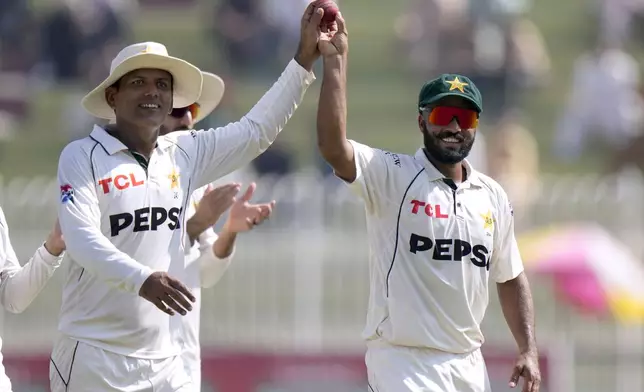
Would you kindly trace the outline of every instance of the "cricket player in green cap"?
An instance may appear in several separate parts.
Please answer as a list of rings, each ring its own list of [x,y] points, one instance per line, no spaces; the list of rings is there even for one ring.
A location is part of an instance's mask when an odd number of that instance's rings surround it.
[[[518,387],[520,377],[524,377],[523,392],[539,391],[540,374],[535,336],[533,302],[514,233],[513,212],[506,193],[497,182],[474,169],[466,160],[475,140],[479,118],[483,112],[482,96],[474,83],[463,75],[445,74],[428,82],[421,88],[418,104],[418,127],[424,143],[413,156],[383,151],[347,139],[346,75],[348,43],[343,19],[339,15],[336,26],[322,36],[319,44],[324,66],[317,125],[318,144],[322,155],[336,173],[365,203],[370,254],[370,294],[366,325],[363,335],[367,342],[366,362],[370,392],[491,392],[490,384],[480,348],[484,341],[481,326],[489,299],[488,280],[496,283],[503,312],[518,346],[518,355],[509,383],[512,388]]]

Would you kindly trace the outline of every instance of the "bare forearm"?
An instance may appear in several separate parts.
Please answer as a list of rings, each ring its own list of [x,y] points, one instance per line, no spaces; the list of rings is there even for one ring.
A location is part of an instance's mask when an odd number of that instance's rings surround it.
[[[56,241],[50,238],[48,238],[44,245],[45,250],[51,255],[57,257],[59,257],[64,251],[64,245],[65,244],[60,241]]]
[[[337,170],[347,166],[347,162],[352,162],[352,148],[347,140],[346,133],[347,113],[346,90],[347,68],[347,55],[337,55],[335,56],[324,57],[324,73],[318,106],[317,125],[318,146],[323,157]]]
[[[311,72],[313,68],[315,61],[317,60],[317,56],[313,56],[309,54],[302,53],[302,51],[298,49],[298,51],[294,57],[294,60],[303,68],[309,72]]]
[[[205,230],[207,230],[209,226],[208,224],[200,220],[193,215],[186,223],[186,231],[189,237],[191,245],[193,244]]]
[[[237,234],[224,229],[220,232],[218,237],[213,246],[213,252],[217,258],[222,259],[229,257],[233,252]]]
[[[518,277],[507,282],[497,284],[497,288],[501,306],[507,323],[515,339],[520,351],[524,353],[537,351],[535,332],[534,307],[530,287],[525,273],[521,273]]]

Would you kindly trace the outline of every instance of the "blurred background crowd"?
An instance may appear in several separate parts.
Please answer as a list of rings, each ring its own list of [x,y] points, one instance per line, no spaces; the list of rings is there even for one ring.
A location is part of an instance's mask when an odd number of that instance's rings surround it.
[[[416,120],[416,95],[423,82],[444,71],[468,74],[483,92],[484,112],[470,160],[475,167],[502,183],[514,204],[518,238],[535,291],[539,337],[544,355],[545,391],[644,391],[644,176],[644,91],[641,80],[644,55],[644,0],[340,0],[339,4],[350,30],[349,133],[356,140],[393,151],[413,153],[421,143]],[[296,50],[301,13],[309,0],[0,0],[0,202],[8,218],[18,255],[28,258],[55,219],[57,199],[55,178],[58,155],[67,142],[87,135],[94,120],[81,110],[79,100],[108,74],[111,59],[125,44],[150,40],[164,43],[172,53],[224,78],[227,90],[221,106],[198,126],[215,127],[239,119],[270,86]],[[305,101],[276,143],[256,161],[224,180],[258,181],[258,199],[278,199],[277,217],[268,225],[244,237],[230,271],[218,286],[204,293],[203,332],[205,391],[234,392],[323,391],[350,392],[366,390],[360,335],[368,296],[366,240],[362,207],[334,177],[316,152],[315,129],[318,82],[308,91]],[[8,372],[15,378],[16,392],[46,390],[48,350],[55,335],[62,274],[58,273],[29,311],[20,316],[4,315],[3,332]],[[493,297],[486,321],[488,366],[497,391],[505,391],[514,352],[513,341]]]

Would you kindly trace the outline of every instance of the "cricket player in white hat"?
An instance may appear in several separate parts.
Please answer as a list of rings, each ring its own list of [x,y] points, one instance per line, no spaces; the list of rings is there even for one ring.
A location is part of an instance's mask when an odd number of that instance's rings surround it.
[[[30,260],[22,266],[17,257],[10,241],[8,225],[2,208],[0,208],[0,302],[3,308],[12,313],[21,313],[28,307],[44,287],[62,262],[65,246],[57,220],[45,243],[39,247]],[[12,392],[11,383],[5,372],[0,352],[0,392]],[[0,350],[3,342],[0,338]]]
[[[192,194],[186,215],[187,221],[186,227],[190,244],[186,248],[185,274],[180,277],[196,298],[192,311],[182,318],[184,326],[183,331],[183,349],[182,353],[184,365],[193,382],[193,391],[200,391],[201,383],[201,353],[199,340],[201,297],[201,288],[211,287],[218,282],[230,264],[234,250],[237,234],[250,230],[270,216],[274,203],[254,204],[249,203],[255,188],[254,182],[248,188],[242,197],[238,199],[227,197],[227,184],[213,189],[211,185],[198,189]],[[202,94],[199,100],[190,106],[173,110],[161,128],[162,135],[180,131],[193,129],[198,122],[205,118],[217,107],[224,93],[224,83],[220,77],[211,73],[203,72]],[[229,215],[219,235],[211,228],[229,208]]]
[[[54,345],[50,363],[51,388],[53,392],[102,391],[191,391],[193,386],[181,359],[182,317],[192,310],[195,297],[185,285],[173,276],[181,276],[185,270],[185,216],[192,192],[247,164],[270,146],[302,100],[304,94],[315,78],[310,69],[319,56],[318,45],[321,16],[310,6],[303,15],[301,38],[297,52],[276,83],[241,120],[215,130],[175,132],[159,137],[159,130],[172,109],[188,106],[200,99],[203,79],[201,71],[187,62],[169,55],[163,45],[151,42],[132,45],[122,50],[113,61],[108,78],[82,100],[83,107],[94,116],[115,121],[104,127],[96,126],[88,137],[70,143],[61,154],[58,171],[61,196],[59,219],[67,247],[68,274],[64,287],[59,326],[61,336]],[[224,196],[231,199],[239,192],[239,185],[229,185]]]

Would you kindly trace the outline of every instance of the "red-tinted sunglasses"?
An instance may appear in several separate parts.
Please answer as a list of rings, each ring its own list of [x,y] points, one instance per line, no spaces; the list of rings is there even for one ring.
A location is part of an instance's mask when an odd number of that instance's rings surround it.
[[[170,115],[175,118],[179,119],[184,117],[185,116],[187,112],[190,112],[193,120],[198,116],[199,112],[200,105],[198,103],[194,103],[191,105],[186,107],[173,109]]]
[[[437,126],[448,126],[455,118],[461,129],[469,129],[478,127],[479,115],[475,110],[445,106],[438,106],[432,108],[428,115],[428,122]]]

